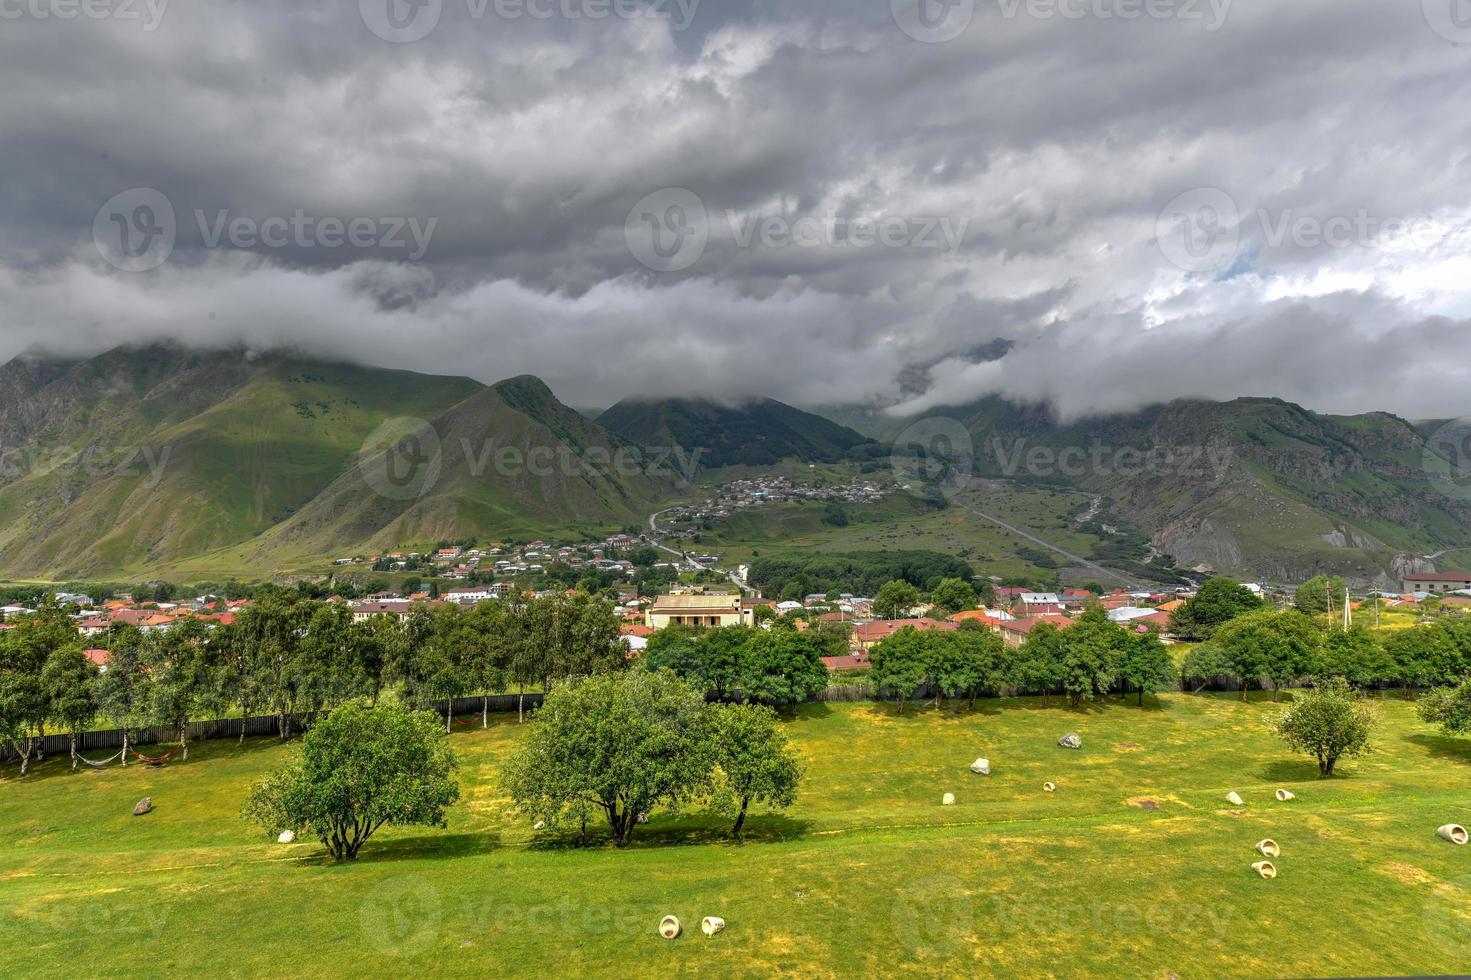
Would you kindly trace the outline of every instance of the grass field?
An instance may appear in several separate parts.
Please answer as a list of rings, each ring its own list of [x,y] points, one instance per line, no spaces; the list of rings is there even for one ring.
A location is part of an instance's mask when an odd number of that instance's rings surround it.
[[[902,972],[934,974],[1260,976],[1463,972],[1471,957],[1471,849],[1440,842],[1434,828],[1449,821],[1471,824],[1471,741],[1443,738],[1396,699],[1382,703],[1376,754],[1342,764],[1342,777],[1320,782],[1310,760],[1290,754],[1266,730],[1279,705],[1221,697],[1168,696],[1141,709],[1114,701],[1078,712],[1033,701],[986,702],[974,711],[925,709],[899,718],[891,705],[839,704],[804,707],[787,725],[809,768],[799,803],[783,816],[757,815],[744,845],[725,842],[709,819],[656,814],[625,852],[600,845],[584,851],[532,832],[494,788],[495,767],[521,736],[513,716],[453,737],[462,762],[462,797],[446,830],[385,830],[353,865],[324,864],[315,843],[267,844],[237,816],[250,781],[297,750],[271,741],[196,743],[188,765],[69,774],[64,760],[49,760],[22,781],[7,767],[0,795],[0,975],[211,973],[240,976],[336,976],[391,971],[456,978],[486,974],[726,975],[774,972],[801,976]],[[1265,836],[1281,843],[1280,878],[1266,882],[1252,874],[1253,844]],[[658,917],[674,912],[690,927],[675,943],[656,937]],[[728,920],[726,932],[706,939],[695,924],[712,913]],[[994,776],[974,777],[965,767],[980,754],[992,759]],[[1062,750],[1054,741],[1069,729],[1083,734],[1082,751]],[[152,796],[155,813],[130,817],[134,801]],[[1280,785],[1298,794],[1289,804],[1270,799]],[[1234,788],[1247,804],[1234,810],[1223,799]],[[959,805],[939,806],[948,790]]]

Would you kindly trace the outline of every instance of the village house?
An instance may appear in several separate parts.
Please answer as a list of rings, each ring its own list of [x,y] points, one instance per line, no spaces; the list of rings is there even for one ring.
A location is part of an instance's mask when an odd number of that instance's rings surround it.
[[[716,627],[753,624],[753,609],[745,605],[739,595],[719,595],[685,594],[685,595],[659,595],[645,614],[645,624],[655,631],[673,625]]]
[[[1454,592],[1471,588],[1471,574],[1457,572],[1455,573],[1424,573],[1417,575],[1406,576],[1403,581],[1403,590],[1412,593],[1441,593]]]

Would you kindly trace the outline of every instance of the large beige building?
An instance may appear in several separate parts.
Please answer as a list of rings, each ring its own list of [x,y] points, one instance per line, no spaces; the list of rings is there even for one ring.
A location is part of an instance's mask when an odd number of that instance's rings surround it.
[[[646,625],[656,630],[672,625],[715,627],[753,624],[753,610],[743,603],[739,595],[717,595],[689,594],[689,595],[660,595],[645,613]]]

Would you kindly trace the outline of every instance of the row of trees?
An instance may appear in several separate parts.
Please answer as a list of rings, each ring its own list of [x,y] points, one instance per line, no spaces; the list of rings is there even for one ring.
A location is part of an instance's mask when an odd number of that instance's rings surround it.
[[[1074,706],[1118,687],[1124,693],[1137,691],[1141,705],[1145,694],[1157,691],[1174,677],[1172,661],[1156,632],[1136,632],[1109,620],[1106,613],[1095,605],[1064,629],[1046,622],[1037,625],[1020,646],[1006,646],[1000,637],[975,623],[964,623],[955,631],[919,631],[909,626],[880,641],[873,649],[871,679],[877,688],[898,695],[901,714],[906,700],[926,686],[934,691],[937,706],[941,698],[974,697],[981,693],[1039,691],[1046,697],[1051,691],[1063,692]]]
[[[111,653],[106,671],[100,671],[83,655],[74,624],[60,609],[44,608],[0,636],[0,735],[21,759],[24,773],[47,730],[70,732],[74,769],[78,735],[99,719],[130,733],[149,726],[167,726],[178,732],[185,760],[189,722],[237,710],[246,716],[268,714],[277,717],[280,737],[290,736],[293,716],[311,717],[358,697],[374,704],[387,689],[417,709],[451,698],[508,691],[548,690],[557,680],[624,669],[628,654],[610,603],[583,593],[536,598],[522,593],[467,609],[454,605],[420,607],[403,624],[386,616],[356,622],[347,605],[304,599],[295,590],[271,590],[235,615],[233,623],[212,628],[199,621],[183,621],[166,630],[146,633],[124,625],[97,642]]]
[[[1184,676],[1203,679],[1225,676],[1238,678],[1243,691],[1265,679],[1276,689],[1302,679],[1339,677],[1358,688],[1397,683],[1405,689],[1460,682],[1471,676],[1471,618],[1452,618],[1428,625],[1379,633],[1358,624],[1346,630],[1293,609],[1282,612],[1261,608],[1228,621],[1212,631],[1211,639],[1189,652],[1183,666]]]
[[[644,669],[654,672],[667,671],[688,682],[703,696],[719,700],[742,700],[780,707],[796,704],[813,698],[827,687],[828,671],[820,658],[833,652],[829,638],[818,628],[799,630],[793,621],[782,617],[765,628],[738,626],[704,629],[673,626],[659,631],[651,638],[639,661]],[[846,641],[840,642],[839,652],[846,647]]]

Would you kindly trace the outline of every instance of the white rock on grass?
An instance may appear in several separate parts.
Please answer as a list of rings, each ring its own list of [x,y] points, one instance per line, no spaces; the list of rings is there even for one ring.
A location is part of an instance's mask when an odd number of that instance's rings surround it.
[[[991,767],[988,759],[984,758],[979,758],[971,764],[970,768],[973,773],[981,775],[991,775]]]

